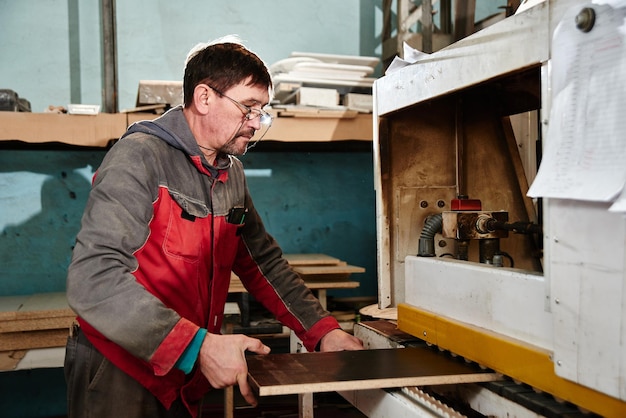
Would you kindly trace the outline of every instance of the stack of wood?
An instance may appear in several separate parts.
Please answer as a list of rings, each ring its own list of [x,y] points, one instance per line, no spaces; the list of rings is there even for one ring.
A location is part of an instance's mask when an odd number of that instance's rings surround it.
[[[38,348],[61,347],[65,346],[70,327],[76,316],[67,303],[65,293],[46,293],[30,295],[2,297],[0,299],[0,354],[15,357],[14,351],[23,351]]]
[[[350,265],[346,262],[331,256],[323,254],[285,254],[284,257],[305,282],[309,288],[314,289],[347,288],[355,288],[359,286],[359,281],[349,281],[351,274],[366,272],[363,267]],[[244,292],[246,291],[238,277],[232,273],[229,292]]]

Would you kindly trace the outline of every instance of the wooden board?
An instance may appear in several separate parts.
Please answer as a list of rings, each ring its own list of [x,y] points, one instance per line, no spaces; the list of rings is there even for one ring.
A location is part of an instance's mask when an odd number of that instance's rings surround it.
[[[284,254],[283,256],[288,262],[292,266],[319,265],[337,265],[341,263],[341,261],[334,257],[323,254]]]
[[[51,292],[31,295],[4,297],[0,297],[0,333],[16,332],[21,331],[31,331],[51,329],[67,329],[72,323],[75,317],[74,312],[68,306],[65,293],[61,292]]]
[[[323,254],[314,254],[284,254],[283,256],[297,273],[301,276],[309,288],[314,289],[337,288],[354,288],[359,287],[359,283],[354,281],[348,281],[351,274],[366,272],[363,267],[349,265],[345,262],[334,257]],[[237,276],[232,272],[229,288],[229,293],[238,293],[247,291]]]
[[[271,354],[263,356],[252,356],[248,358],[248,380],[259,396],[279,395],[351,390],[463,383],[485,382],[501,379],[498,374],[484,370],[426,347],[412,347],[399,349],[387,349],[317,353]]]
[[[360,283],[357,281],[353,281],[347,280],[348,276],[343,276],[339,277],[333,276],[322,276],[318,277],[314,277],[311,281],[308,277],[304,280],[307,287],[312,290],[327,289],[350,289],[359,287]],[[231,276],[231,280],[229,286],[229,293],[238,293],[247,292],[239,277],[232,273]]]
[[[67,338],[69,334],[69,327],[66,329],[54,329],[34,331],[16,332],[9,332],[0,334],[0,351],[26,350],[28,349],[52,347],[61,347],[66,345]]]
[[[356,281],[350,281],[346,280],[338,281],[322,281],[324,280],[309,281],[305,280],[305,283],[308,288],[312,290],[329,289],[351,289],[359,287],[360,283]]]
[[[44,318],[27,318],[11,320],[0,320],[0,339],[2,333],[11,333],[25,331],[53,330],[56,329],[69,329],[76,317],[71,310],[69,313],[63,310],[56,310],[52,311],[46,311],[49,316]]]
[[[343,263],[336,265],[307,265],[293,266],[294,271],[298,272],[305,280],[309,277],[324,275],[351,274],[354,273],[361,273],[365,272],[365,268],[361,267],[349,265]]]

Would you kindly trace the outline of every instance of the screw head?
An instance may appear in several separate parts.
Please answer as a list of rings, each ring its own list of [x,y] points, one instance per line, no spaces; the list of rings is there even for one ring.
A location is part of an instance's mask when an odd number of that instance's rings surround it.
[[[578,14],[575,18],[576,27],[583,32],[587,33],[587,32],[591,31],[595,23],[595,12],[593,8],[589,7],[584,7]]]

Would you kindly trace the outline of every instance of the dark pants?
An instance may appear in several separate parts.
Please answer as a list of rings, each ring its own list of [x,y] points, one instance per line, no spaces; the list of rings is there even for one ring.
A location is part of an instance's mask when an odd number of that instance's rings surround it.
[[[88,340],[76,325],[67,341],[64,370],[67,386],[68,418],[142,418],[146,417],[169,418],[187,418],[191,416],[180,400],[175,401],[169,411],[160,403],[157,398],[135,380],[108,361]]]

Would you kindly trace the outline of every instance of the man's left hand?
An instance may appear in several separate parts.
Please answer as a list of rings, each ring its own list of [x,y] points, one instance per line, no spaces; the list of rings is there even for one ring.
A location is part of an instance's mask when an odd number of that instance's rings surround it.
[[[320,349],[321,352],[339,351],[350,350],[363,350],[363,342],[359,338],[355,337],[340,329],[334,329],[321,338]]]

